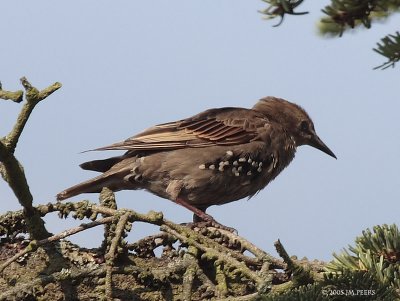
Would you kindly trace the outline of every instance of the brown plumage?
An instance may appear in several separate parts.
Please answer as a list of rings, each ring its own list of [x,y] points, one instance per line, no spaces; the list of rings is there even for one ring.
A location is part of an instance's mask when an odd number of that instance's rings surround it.
[[[212,218],[203,212],[211,205],[219,205],[252,196],[262,189],[282,171],[294,157],[297,146],[310,145],[336,158],[332,151],[324,144],[316,134],[312,120],[304,110],[297,105],[276,97],[267,97],[260,100],[252,109],[236,108],[231,107],[208,110],[186,119],[154,126],[124,141],[96,149],[97,150],[123,150],[127,151],[124,155],[103,160],[96,160],[81,164],[81,168],[103,172],[99,176],[60,192],[57,196],[57,200],[63,200],[82,193],[100,192],[103,187],[107,187],[114,191],[129,189],[145,189],[163,198],[169,199],[182,205],[193,211],[199,217],[210,220]]]

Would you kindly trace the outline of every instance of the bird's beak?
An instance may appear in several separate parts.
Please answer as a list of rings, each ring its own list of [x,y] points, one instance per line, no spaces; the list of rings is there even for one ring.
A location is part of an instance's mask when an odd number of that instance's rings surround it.
[[[328,147],[318,136],[319,135],[314,134],[309,143],[309,145],[320,150],[325,153],[336,159],[338,158],[335,155]]]

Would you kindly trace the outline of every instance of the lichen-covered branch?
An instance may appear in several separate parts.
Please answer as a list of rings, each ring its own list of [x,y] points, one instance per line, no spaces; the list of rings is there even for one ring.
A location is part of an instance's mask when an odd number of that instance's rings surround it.
[[[98,286],[107,288],[98,292],[109,299],[118,297],[119,278],[113,271],[123,262],[125,255],[116,261],[117,249],[132,250],[136,253],[135,257],[130,259],[125,265],[131,264],[148,266],[151,261],[156,259],[154,248],[164,246],[162,261],[155,265],[164,264],[164,269],[146,269],[135,275],[136,282],[142,279],[150,279],[157,286],[158,281],[170,283],[168,279],[181,279],[182,287],[179,298],[185,300],[197,300],[208,299],[212,297],[227,298],[249,295],[254,296],[258,289],[265,291],[264,287],[270,287],[276,274],[272,267],[277,266],[282,267],[286,266],[283,262],[262,251],[244,239],[230,232],[212,227],[204,228],[196,226],[189,226],[178,225],[165,219],[161,213],[151,212],[147,214],[141,214],[131,210],[122,209],[118,210],[94,204],[87,201],[72,203],[52,203],[38,206],[34,209],[42,216],[52,212],[59,212],[60,217],[64,218],[71,214],[76,219],[90,218],[98,222],[106,218],[108,222],[118,221],[111,244],[108,249],[100,248],[96,252],[108,252],[98,258],[95,262],[104,262],[99,267],[106,265],[104,282]],[[161,226],[162,233],[141,239],[136,243],[130,245],[120,244],[128,223],[143,222]],[[7,221],[14,225],[6,225],[2,233],[18,233],[17,224],[21,227],[23,233],[25,225],[14,221],[23,216],[21,210],[12,215],[0,216],[0,227]],[[180,240],[181,252],[177,252],[173,245],[176,240]],[[253,253],[254,257],[243,254],[246,250]],[[26,252],[13,256],[14,260]],[[269,257],[274,260],[267,263]],[[103,214],[103,219],[97,218]],[[245,298],[236,300],[251,300]],[[3,271],[8,273],[8,268]]]
[[[0,81],[0,99],[9,100],[11,100],[17,103],[20,103],[22,100],[23,102],[23,92],[22,90],[14,91],[7,91],[2,89],[2,85]]]
[[[127,225],[130,213],[128,212],[122,215],[118,222],[116,226],[115,235],[112,241],[108,252],[105,257],[106,261],[106,268],[105,289],[105,293],[107,300],[111,301],[113,300],[112,279],[112,271],[114,267],[114,262],[116,258],[117,254],[117,248],[121,241],[125,228]]]
[[[2,139],[9,152],[14,153],[17,144],[20,136],[33,110],[37,104],[41,101],[46,98],[61,87],[61,84],[57,82],[41,91],[38,90],[30,84],[26,78],[22,76],[21,83],[25,89],[26,93],[25,95],[26,99],[26,102],[23,106],[15,124],[13,129],[11,131],[6,137]]]
[[[64,231],[56,235],[51,236],[45,239],[37,241],[36,240],[32,240],[27,247],[2,264],[0,266],[0,273],[8,266],[19,258],[30,252],[34,251],[39,247],[49,243],[54,242],[67,237],[73,235],[90,228],[97,227],[95,226],[111,223],[116,217],[107,217],[95,221],[80,225]]]
[[[33,201],[33,197],[30,191],[28,183],[22,166],[14,155],[16,146],[29,117],[36,105],[42,100],[61,87],[61,83],[56,83],[40,92],[29,83],[27,79],[23,76],[21,83],[26,91],[26,101],[22,108],[20,113],[13,128],[9,134],[0,140],[0,172],[4,180],[8,183],[24,210],[25,220],[29,233],[33,239],[42,239],[50,235],[47,231],[42,220],[39,215],[34,209],[32,205]],[[4,90],[0,90],[0,99],[3,95],[8,100],[11,96],[15,97],[15,94],[6,93]],[[17,92],[17,98],[14,99],[19,101],[21,92]]]
[[[179,225],[173,225],[170,223],[161,226],[161,230],[165,231],[176,237],[183,242],[184,242],[195,247],[203,252],[202,259],[213,260],[218,260],[225,263],[229,268],[233,274],[240,274],[256,282],[257,286],[263,283],[262,279],[255,273],[250,270],[244,263],[239,261],[232,256],[231,256],[233,252],[229,252],[229,250],[224,249],[219,245],[215,243],[198,233],[195,233],[195,236],[191,235],[190,230],[184,229]],[[199,238],[199,241],[195,239],[194,237]]]
[[[42,239],[50,235],[45,228],[44,223],[33,207],[32,205],[33,201],[33,197],[30,191],[23,168],[12,152],[9,151],[2,141],[0,141],[0,161],[3,179],[5,180],[13,191],[19,202],[24,209],[25,221],[29,232],[33,239]]]
[[[252,253],[259,261],[258,263],[260,264],[263,262],[267,262],[273,266],[273,268],[277,268],[282,269],[286,268],[286,264],[281,260],[274,257],[262,250],[257,247],[253,244],[247,240],[241,237],[223,229],[214,229],[220,231],[223,235],[239,242],[243,252],[246,250]]]
[[[293,259],[289,256],[282,244],[279,240],[274,243],[276,250],[279,255],[287,265],[286,272],[289,273],[291,280],[279,286],[274,287],[274,292],[279,292],[288,290],[289,288],[302,286],[314,283],[317,280],[321,280],[322,276],[312,271],[310,267],[306,261],[307,264],[300,264],[300,262]]]
[[[109,189],[105,187],[104,187],[101,192],[99,196],[99,200],[101,205],[104,207],[110,208],[116,210],[117,206],[115,198],[115,194]],[[115,229],[116,225],[117,224],[114,223],[110,224],[105,224],[104,227],[104,239],[101,246],[105,251],[107,251],[111,244],[113,238],[115,234]],[[107,216],[103,214],[102,214],[102,216]]]

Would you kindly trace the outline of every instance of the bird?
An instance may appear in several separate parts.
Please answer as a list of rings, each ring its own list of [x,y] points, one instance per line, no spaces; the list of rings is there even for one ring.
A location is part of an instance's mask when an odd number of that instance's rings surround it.
[[[297,146],[308,145],[317,149],[336,159],[335,155],[317,135],[312,120],[303,108],[296,104],[280,98],[269,96],[261,99],[251,108],[227,107],[210,109],[185,119],[156,125],[124,141],[95,149],[92,151],[119,150],[126,151],[123,155],[86,162],[80,165],[81,169],[102,172],[98,176],[69,188],[57,194],[58,202],[83,193],[99,193],[104,186],[114,191],[144,189],[162,198],[168,199],[187,208],[194,213],[194,221],[215,221],[205,210],[212,205],[220,205],[246,198],[250,198],[264,188],[288,166],[295,156]]]

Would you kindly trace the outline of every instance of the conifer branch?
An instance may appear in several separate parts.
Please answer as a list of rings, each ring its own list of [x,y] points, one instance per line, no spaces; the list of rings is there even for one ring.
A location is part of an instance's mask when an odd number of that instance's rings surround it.
[[[277,17],[281,18],[278,24],[277,24],[272,27],[276,27],[280,25],[281,25],[284,19],[285,15],[301,15],[308,14],[308,12],[297,12],[293,11],[305,0],[261,0],[264,2],[269,4],[269,6],[265,9],[258,11],[265,16],[266,19],[272,19]]]
[[[381,39],[381,43],[377,43],[377,48],[372,49],[388,59],[387,62],[384,63],[374,68],[375,69],[386,69],[390,67],[394,67],[397,62],[400,61],[400,33],[396,31],[396,33],[392,35],[388,35],[385,37]]]

